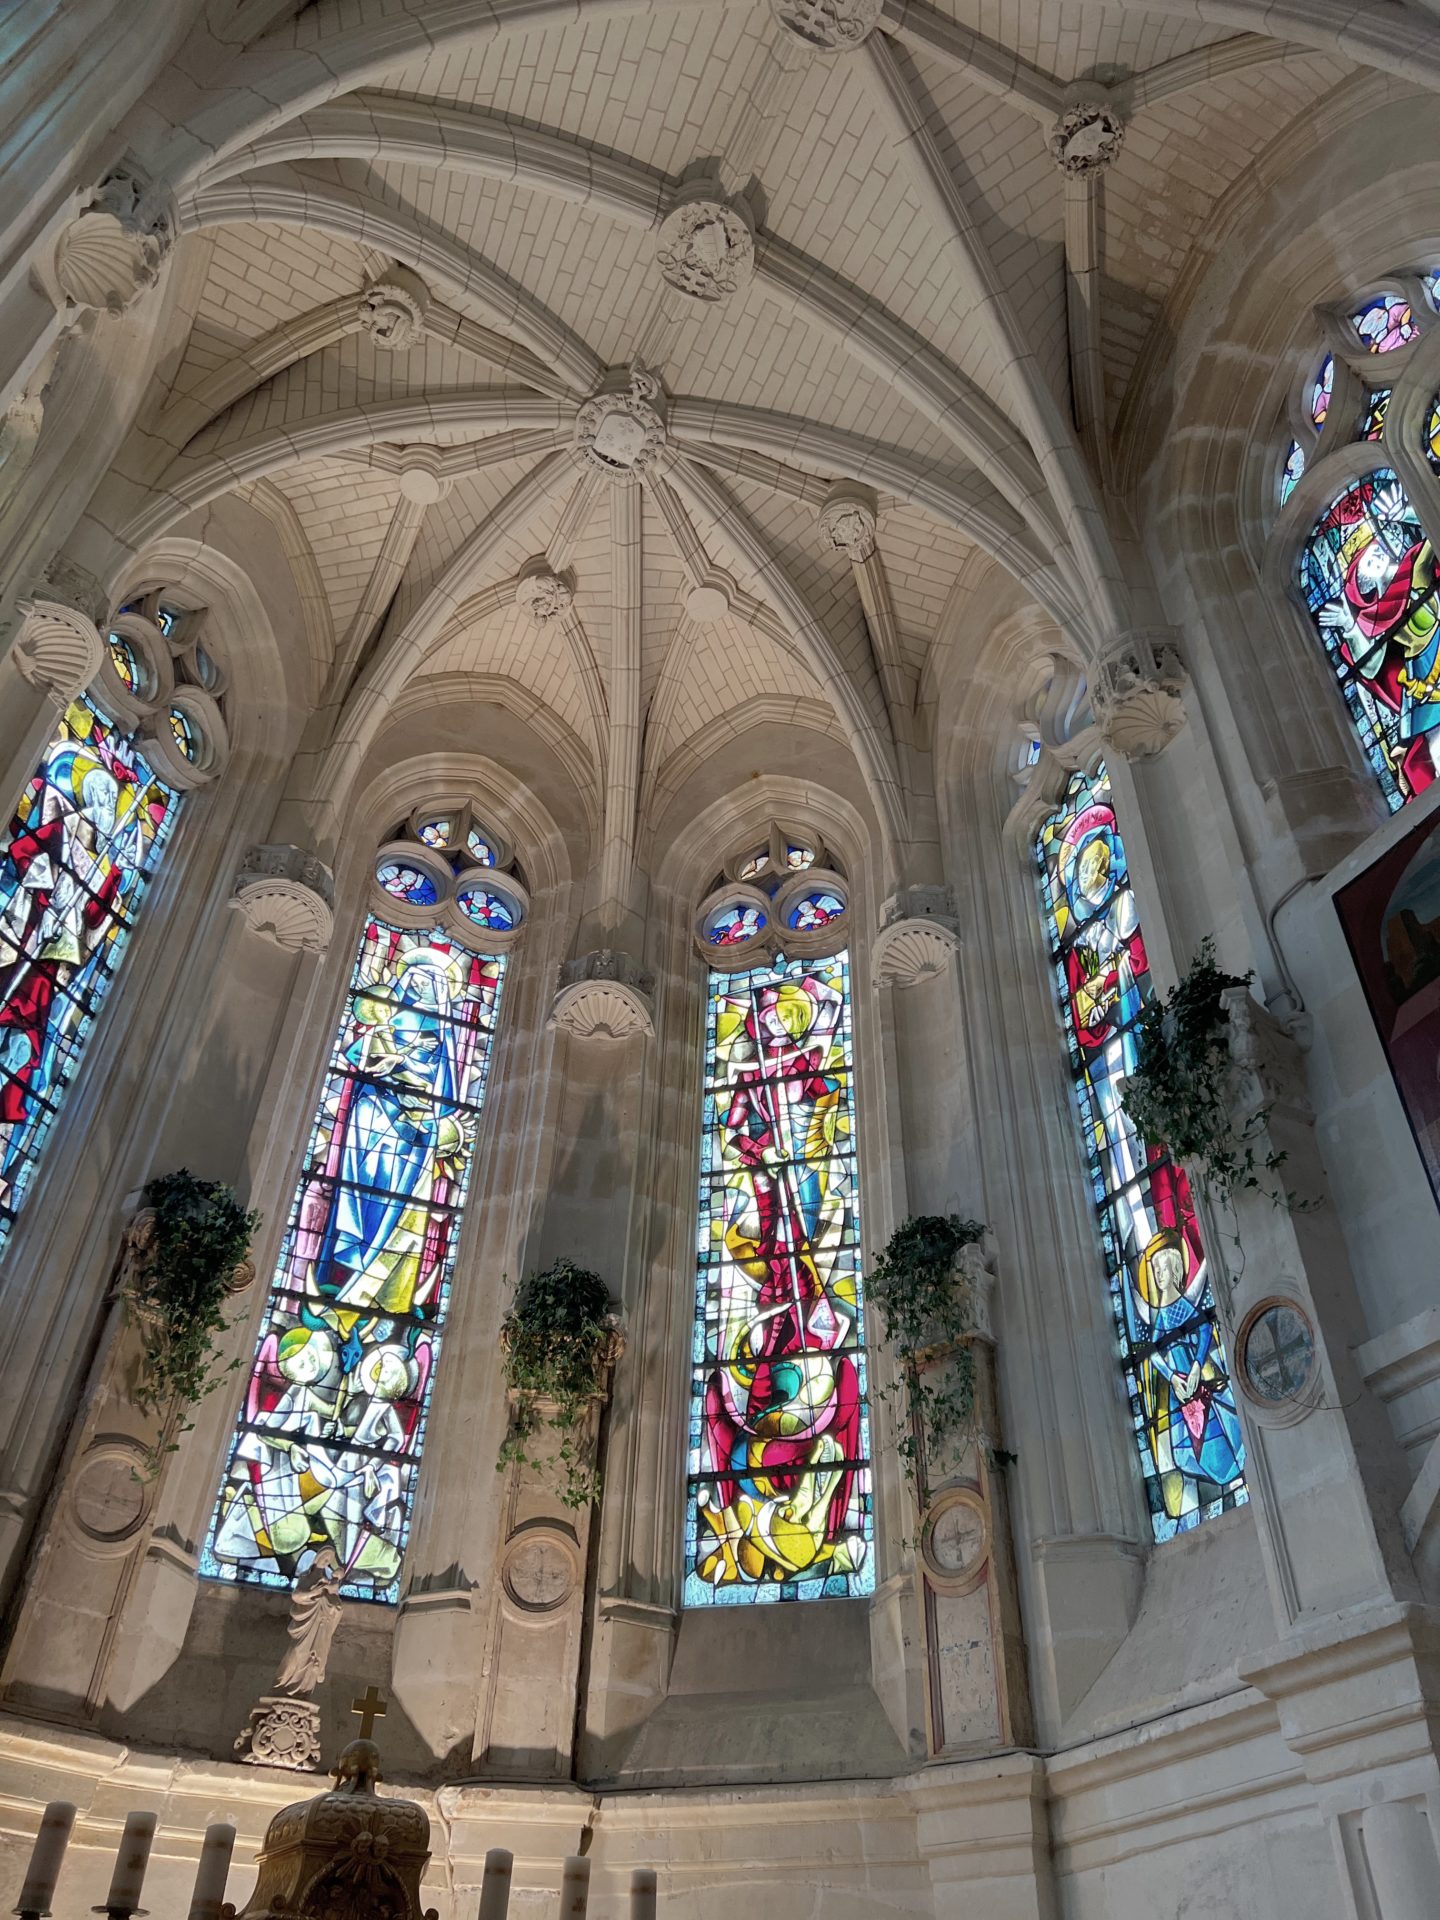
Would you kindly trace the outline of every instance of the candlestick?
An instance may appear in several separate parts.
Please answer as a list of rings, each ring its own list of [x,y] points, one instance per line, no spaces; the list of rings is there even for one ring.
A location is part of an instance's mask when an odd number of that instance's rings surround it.
[[[236,1828],[228,1823],[213,1823],[207,1827],[197,1869],[189,1912],[189,1920],[219,1920],[236,1836]]]
[[[127,1817],[117,1854],[110,1887],[103,1906],[94,1910],[112,1915],[130,1915],[140,1911],[139,1903],[157,1820],[154,1813],[132,1812]]]
[[[72,1803],[57,1801],[46,1806],[35,1841],[26,1877],[15,1913],[29,1917],[49,1915],[57,1879],[76,1816],[76,1807]]]
[[[506,1920],[511,1885],[513,1854],[505,1848],[492,1848],[486,1852],[478,1920]]]
[[[630,1892],[630,1920],[655,1920],[656,1911],[657,1875],[653,1869],[637,1867],[632,1870]]]
[[[560,1910],[560,1920],[585,1920],[587,1908],[590,1873],[590,1860],[582,1856],[567,1856],[563,1864]]]

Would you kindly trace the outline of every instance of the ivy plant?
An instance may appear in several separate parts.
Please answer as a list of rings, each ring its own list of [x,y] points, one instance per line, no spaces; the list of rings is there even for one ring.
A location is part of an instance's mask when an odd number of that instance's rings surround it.
[[[958,1264],[963,1247],[980,1242],[986,1230],[981,1222],[956,1215],[926,1215],[909,1218],[894,1230],[882,1253],[872,1256],[866,1288],[868,1301],[881,1315],[884,1333],[898,1360],[899,1379],[876,1389],[877,1399],[902,1400],[909,1416],[897,1445],[908,1478],[917,1492],[921,1439],[928,1455],[937,1460],[976,1431],[974,1358],[966,1336],[973,1331],[975,1320],[973,1288]]]
[[[1199,1167],[1206,1184],[1231,1205],[1241,1190],[1261,1190],[1280,1205],[1291,1199],[1275,1181],[1286,1156],[1256,1150],[1271,1109],[1264,1106],[1237,1129],[1229,1099],[1229,1017],[1222,998],[1228,990],[1248,987],[1254,974],[1229,975],[1217,966],[1213,938],[1205,938],[1185,975],[1162,1001],[1158,996],[1144,1007],[1137,1024],[1137,1061],[1122,1091],[1122,1108],[1142,1138]]]
[[[148,1248],[135,1263],[122,1293],[127,1316],[142,1336],[142,1358],[133,1398],[144,1411],[168,1416],[174,1408],[195,1405],[218,1385],[224,1373],[239,1367],[238,1359],[221,1368],[215,1338],[228,1328],[223,1309],[260,1221],[260,1214],[243,1208],[228,1185],[199,1178],[184,1168],[150,1181],[142,1197],[155,1216]],[[174,1445],[158,1447],[150,1465],[158,1468],[160,1452],[174,1450]]]
[[[505,1380],[515,1398],[508,1430],[496,1461],[498,1471],[513,1463],[539,1468],[546,1463],[534,1446],[538,1435],[547,1428],[559,1437],[551,1455],[560,1478],[559,1495],[564,1505],[575,1510],[592,1502],[599,1493],[599,1473],[588,1423],[591,1404],[604,1387],[606,1369],[616,1354],[617,1323],[606,1284],[593,1272],[564,1258],[522,1280],[501,1328]]]

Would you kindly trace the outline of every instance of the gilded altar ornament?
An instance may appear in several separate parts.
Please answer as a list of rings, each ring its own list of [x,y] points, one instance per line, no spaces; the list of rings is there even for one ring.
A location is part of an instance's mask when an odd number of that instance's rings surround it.
[[[420,1883],[429,1860],[430,1822],[422,1807],[406,1799],[380,1798],[374,1790],[381,1777],[379,1750],[371,1739],[360,1738],[345,1746],[333,1771],[334,1789],[282,1809],[270,1822],[261,1854],[255,1891],[242,1911],[241,1920],[438,1920],[434,1910],[421,1907]]]

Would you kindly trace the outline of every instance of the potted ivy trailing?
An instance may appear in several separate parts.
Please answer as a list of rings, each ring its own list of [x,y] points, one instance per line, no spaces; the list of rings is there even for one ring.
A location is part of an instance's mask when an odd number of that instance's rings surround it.
[[[149,1455],[150,1472],[157,1472],[165,1454],[175,1450],[175,1420],[183,1409],[194,1406],[240,1364],[237,1359],[222,1368],[215,1338],[227,1330],[226,1301],[254,1278],[247,1254],[261,1216],[243,1208],[228,1185],[199,1178],[184,1168],[150,1181],[143,1191],[145,1210],[132,1226],[119,1292],[126,1318],[139,1336],[139,1357],[130,1394],[136,1406],[161,1418],[160,1434]]]
[[[934,1467],[954,1460],[967,1445],[981,1438],[974,1355],[970,1338],[978,1326],[976,1290],[963,1265],[963,1249],[981,1244],[986,1230],[981,1222],[956,1215],[922,1215],[905,1220],[891,1235],[882,1253],[873,1256],[867,1283],[868,1302],[880,1313],[885,1335],[898,1362],[898,1378],[876,1388],[877,1398],[901,1402],[907,1415],[897,1446],[906,1474],[918,1499],[926,1492],[919,1482],[922,1457]]]
[[[1122,1108],[1144,1141],[1163,1144],[1179,1160],[1193,1164],[1207,1188],[1231,1207],[1241,1191],[1260,1191],[1278,1205],[1294,1206],[1295,1200],[1278,1178],[1286,1155],[1259,1149],[1274,1103],[1259,1106],[1237,1125],[1232,1104],[1233,1058],[1227,994],[1248,988],[1254,975],[1234,976],[1217,967],[1213,939],[1203,939],[1187,972],[1163,1000],[1155,998],[1142,1011],[1137,1026],[1137,1057],[1122,1094]]]
[[[556,1471],[560,1502],[576,1510],[593,1502],[600,1488],[592,1415],[605,1389],[607,1373],[621,1351],[622,1336],[606,1283],[594,1272],[562,1259],[522,1280],[501,1328],[504,1374],[511,1400],[510,1422],[496,1464],[499,1471],[513,1464]],[[540,1444],[543,1433],[554,1435],[548,1446]]]

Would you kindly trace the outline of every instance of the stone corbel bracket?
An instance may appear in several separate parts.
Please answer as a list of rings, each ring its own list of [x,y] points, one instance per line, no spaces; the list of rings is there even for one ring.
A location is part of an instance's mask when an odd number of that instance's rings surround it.
[[[324,953],[333,934],[333,875],[316,855],[291,845],[264,845],[250,848],[240,863],[230,904],[238,910],[251,930],[282,950]]]
[[[54,278],[62,293],[75,306],[118,316],[155,285],[174,245],[177,223],[174,202],[168,191],[155,185],[138,165],[127,159],[108,172],[78,215],[60,234],[54,254]]]
[[[996,1245],[993,1237],[988,1231],[982,1241],[970,1243],[961,1248],[957,1262],[959,1268],[971,1288],[973,1307],[973,1332],[976,1337],[992,1345],[996,1342],[993,1327],[993,1298],[997,1279],[996,1264]]]
[[[1314,1118],[1302,1056],[1310,1044],[1310,1023],[1305,1016],[1284,1024],[1254,998],[1245,986],[1226,988],[1221,997],[1226,1016],[1231,1067],[1231,1110],[1237,1132],[1248,1132],[1264,1116],[1280,1110],[1288,1117],[1309,1124]]]
[[[584,1038],[611,1043],[654,1032],[653,1005],[654,975],[621,951],[601,948],[562,965],[559,987],[548,1025]]]
[[[952,964],[960,943],[954,899],[949,887],[913,886],[900,889],[886,904],[872,954],[872,965],[876,988],[886,985],[910,987],[943,974]]]
[[[37,595],[19,602],[22,623],[14,645],[14,657],[19,674],[62,710],[87,687],[104,662],[105,648],[98,626],[88,614],[59,600]]]
[[[1172,629],[1128,633],[1099,663],[1090,678],[1091,703],[1100,736],[1108,748],[1131,760],[1153,757],[1164,751],[1184,727],[1186,718],[1183,698],[1188,676]]]

